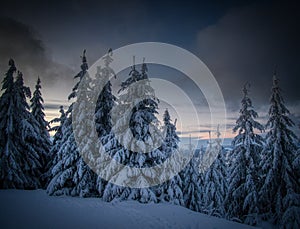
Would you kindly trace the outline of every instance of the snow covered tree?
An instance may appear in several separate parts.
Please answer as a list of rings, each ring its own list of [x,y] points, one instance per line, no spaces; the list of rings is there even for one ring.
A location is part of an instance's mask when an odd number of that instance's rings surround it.
[[[293,163],[293,168],[296,173],[296,175],[298,179],[298,184],[300,184],[300,149],[299,146],[296,154],[296,157]],[[298,188],[300,188],[299,186]]]
[[[0,99],[0,129],[1,127],[0,136],[0,142],[1,140],[0,149],[1,156],[0,167],[0,188],[25,188],[27,185],[27,175],[25,171],[23,171],[23,163],[25,163],[22,153],[18,148],[19,148],[18,144],[15,140],[16,137],[15,132],[16,126],[15,119],[14,115],[16,108],[14,104],[14,75],[16,68],[13,60],[11,59],[9,62],[9,68],[2,83],[2,91],[4,91]]]
[[[166,134],[164,141],[162,145],[161,149],[166,155],[168,157],[173,153],[174,149],[178,149],[179,138],[176,132],[176,126],[172,122],[168,109],[166,109],[163,116],[164,127]]]
[[[183,195],[182,190],[182,182],[181,178],[178,174],[163,183],[156,188],[157,195],[159,195],[159,201],[173,203],[179,205],[184,205]],[[178,148],[179,137],[176,132],[176,125],[171,122],[171,118],[169,113],[166,108],[163,118],[164,124],[164,129],[166,133],[164,141],[160,149],[165,155],[167,157],[171,156]],[[175,174],[179,162],[175,160],[175,164],[171,164],[167,169],[172,170]]]
[[[49,153],[51,145],[50,136],[48,131],[49,123],[45,120],[45,116],[43,104],[44,101],[42,97],[41,91],[41,81],[39,77],[37,81],[33,95],[33,96],[30,101],[31,101],[31,112],[38,124],[39,129],[39,133],[41,140],[39,144],[43,149],[43,150],[39,152],[40,156],[42,169],[41,168],[41,173],[44,174],[47,170],[47,164],[50,158],[49,157]],[[45,176],[41,176],[41,183],[43,187],[47,183],[47,179]]]
[[[105,144],[108,150],[112,155],[113,148],[115,148],[117,144],[111,131],[112,126],[110,113],[115,103],[116,98],[112,93],[110,77],[116,77],[114,71],[109,66],[113,60],[111,48],[103,58],[104,62],[104,67],[98,66],[94,84],[95,88],[97,91],[101,90],[100,94],[97,100],[95,112],[95,120],[96,130],[100,140],[104,146]],[[100,197],[102,197],[106,184],[107,186],[107,181],[102,178],[103,177],[98,176],[96,184],[98,192]],[[112,144],[108,147],[107,143],[111,143]]]
[[[58,123],[58,125],[54,126],[53,125],[50,129],[49,127],[49,131],[55,131],[55,133],[53,137],[53,146],[51,149],[50,154],[50,158],[52,158],[52,162],[56,156],[60,146],[61,141],[63,137],[63,133],[62,128],[65,121],[67,117],[65,112],[63,106],[60,106],[59,109],[60,117],[52,119],[49,124]]]
[[[133,65],[129,78],[121,84],[120,95],[117,108],[113,113],[113,119],[116,120],[114,132],[119,131],[118,141],[123,143],[123,148],[116,147],[112,156],[117,161],[131,167],[146,168],[162,162],[165,156],[158,148],[148,153],[135,151],[138,148],[146,149],[148,143],[152,147],[155,140],[150,134],[150,123],[154,125],[158,125],[158,121],[155,115],[157,113],[158,103],[157,104],[158,99],[154,96],[154,90],[150,85],[150,81],[147,75],[147,67],[145,63],[142,66],[141,73],[136,70],[135,65]],[[151,188],[137,188],[121,187],[110,183],[105,187],[103,199],[109,201],[115,199],[127,199],[136,200],[143,203],[154,202],[158,202],[154,190]],[[148,181],[153,179],[152,175],[148,174],[128,174],[129,179],[136,178],[136,183],[148,184]],[[130,114],[129,127],[128,127],[126,118]],[[132,136],[137,141],[134,141],[128,136]],[[136,101],[140,101],[135,104],[134,103]],[[140,144],[140,148],[136,144]],[[131,107],[133,103],[134,107]]]
[[[243,97],[241,104],[240,115],[233,130],[234,132],[238,131],[238,135],[233,139],[232,143],[233,149],[230,158],[231,167],[230,168],[228,193],[226,200],[226,205],[229,218],[233,219],[237,218],[248,224],[254,225],[257,224],[259,211],[258,205],[259,173],[259,168],[260,156],[263,145],[263,138],[259,135],[255,133],[255,129],[259,131],[263,131],[263,126],[254,120],[258,117],[258,113],[254,111],[251,100],[248,95],[248,85],[245,85],[243,89]]]
[[[274,73],[272,92],[270,100],[269,119],[266,125],[268,132],[266,136],[266,146],[263,152],[263,157],[261,161],[261,164],[263,172],[263,179],[262,186],[260,193],[261,212],[265,218],[279,225],[283,228],[300,228],[300,203],[299,182],[293,169],[293,164],[292,164],[296,157],[296,136],[290,129],[294,124],[289,117],[289,111],[284,104],[284,102],[276,75]]]
[[[53,144],[54,144],[60,140],[61,140],[63,136],[62,129],[63,124],[66,119],[66,114],[63,106],[60,106],[59,109],[60,116],[57,118],[52,119],[49,123],[50,125],[54,123],[58,123],[58,125],[52,126],[49,129],[49,131],[55,131],[55,133],[53,137]]]
[[[36,120],[29,111],[29,106],[27,103],[26,98],[30,98],[31,94],[29,88],[24,85],[22,72],[18,72],[15,82],[13,74],[17,71],[13,60],[9,60],[9,69],[7,72],[3,81],[2,90],[4,91],[0,99],[0,165],[0,188],[34,189],[41,187],[39,180],[41,167],[41,159],[38,153],[43,152],[43,148],[38,144],[41,140],[39,133],[38,124]]]
[[[203,198],[202,202],[203,208],[203,212],[204,212],[210,215],[221,217],[225,217],[225,208],[224,203],[227,192],[227,172],[225,155],[225,151],[222,146],[221,143],[219,128],[217,130],[217,139],[213,143],[211,150],[217,152],[217,157],[209,168],[204,175]],[[210,151],[207,153],[211,153]],[[212,153],[214,155],[216,153]]]
[[[202,204],[202,198],[201,193],[202,193],[200,185],[201,183],[201,178],[199,170],[199,164],[196,158],[197,157],[193,157],[187,165],[184,170],[180,172],[180,175],[182,179],[183,183],[183,196],[185,204],[186,207],[194,211],[199,212],[202,210],[201,202]]]
[[[112,93],[110,78],[115,75],[114,71],[109,67],[110,63],[113,61],[112,56],[112,52],[109,52],[103,57],[105,66],[102,68],[99,66],[97,70],[96,76],[95,83],[94,82],[97,91],[97,86],[103,86],[102,84],[104,84],[104,86],[101,91],[99,97],[97,101],[95,112],[95,121],[97,133],[98,133],[100,137],[109,134],[111,130],[112,126],[110,113],[115,103],[116,98],[115,97]]]
[[[47,193],[50,195],[67,195],[85,197],[96,195],[95,177],[94,173],[85,162],[80,154],[79,154],[72,127],[72,115],[74,104],[72,102],[67,112],[67,116],[62,126],[62,134],[63,136],[60,142],[60,147],[58,150],[57,155],[58,159],[56,165],[53,166],[52,173],[52,178],[47,188]],[[79,78],[79,82],[74,87],[72,92],[69,96],[69,99],[76,99],[78,96],[81,101],[79,106],[83,105],[83,110],[78,109],[85,113],[84,106],[88,101],[88,85],[84,85],[87,90],[79,90],[79,85],[84,77],[89,77],[87,73],[88,65],[84,50],[82,58],[81,71],[73,78]],[[80,113],[77,121],[80,122],[84,121],[80,119]],[[88,79],[83,82],[90,83]],[[88,119],[86,121],[92,121]]]
[[[47,181],[46,185],[48,186],[49,182],[52,178],[52,172],[53,166],[55,166],[58,162],[58,152],[61,146],[61,141],[63,137],[62,127],[66,119],[66,114],[64,110],[63,106],[60,106],[59,113],[60,113],[60,117],[52,119],[49,123],[50,124],[57,123],[58,125],[53,126],[49,128],[49,131],[55,131],[55,133],[53,137],[52,146],[49,153],[49,158],[48,162],[46,166],[46,173],[44,174],[45,178]]]

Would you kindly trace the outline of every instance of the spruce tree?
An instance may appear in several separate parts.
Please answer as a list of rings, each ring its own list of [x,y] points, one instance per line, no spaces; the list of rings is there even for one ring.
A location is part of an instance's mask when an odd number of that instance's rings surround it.
[[[96,92],[97,91],[101,90],[98,98],[97,99],[95,113],[95,120],[96,130],[100,140],[103,145],[106,145],[106,149],[112,157],[114,154],[114,148],[119,147],[119,148],[122,146],[117,146],[117,142],[115,141],[113,133],[111,132],[112,126],[111,117],[110,113],[115,103],[116,98],[112,93],[111,77],[116,77],[114,72],[109,66],[113,60],[112,56],[112,52],[110,48],[107,54],[103,57],[104,67],[102,68],[98,65],[94,84]],[[107,181],[101,177],[99,175],[96,182],[97,189],[100,197],[102,197],[106,184],[107,186]]]
[[[47,188],[48,195],[69,195],[74,196],[87,197],[96,195],[95,177],[94,173],[85,162],[81,154],[79,154],[73,131],[72,122],[72,115],[74,103],[72,103],[67,112],[67,116],[62,126],[62,134],[63,136],[60,142],[60,147],[57,153],[58,160],[57,164],[53,166],[52,173],[52,178]],[[68,98],[71,99],[76,99],[77,97],[81,100],[80,105],[84,108],[80,111],[85,113],[84,106],[88,102],[88,85],[83,85],[87,90],[79,90],[79,85],[84,77],[89,77],[87,73],[88,67],[87,61],[84,50],[82,58],[81,70],[74,78],[79,78],[79,80],[74,87],[72,92]],[[80,113],[78,113],[79,118],[76,120],[79,122],[85,121],[80,119]],[[90,82],[87,78],[84,82],[88,83]],[[81,143],[86,143],[86,139]],[[86,121],[91,121],[91,119],[87,119]],[[80,126],[80,123],[76,124]]]
[[[59,113],[60,113],[60,117],[52,119],[49,123],[50,125],[56,123],[58,124],[49,128],[49,131],[54,131],[55,133],[53,137],[52,146],[49,153],[49,158],[48,162],[46,166],[46,171],[45,176],[46,182],[47,180],[46,186],[48,186],[49,182],[53,177],[52,176],[52,172],[53,166],[55,166],[58,162],[59,158],[58,157],[58,152],[61,146],[63,135],[62,128],[64,123],[66,119],[66,114],[64,110],[63,106],[60,106]]]
[[[116,98],[112,93],[112,87],[110,79],[112,76],[116,77],[114,72],[109,66],[113,60],[112,57],[112,52],[108,52],[103,58],[104,62],[104,67],[102,68],[99,66],[97,69],[96,78],[94,83],[96,90],[100,90],[96,87],[104,86],[101,90],[100,94],[96,104],[95,115],[95,121],[97,132],[100,138],[110,133],[112,126],[110,113],[115,103]]]
[[[151,86],[147,73],[147,67],[145,63],[143,63],[141,73],[137,71],[134,64],[130,73],[129,72],[130,77],[126,81],[122,82],[120,92],[120,97],[118,101],[119,105],[117,109],[113,113],[113,119],[116,120],[114,131],[121,131],[118,141],[124,144],[121,148],[117,146],[113,151],[112,157],[119,162],[131,167],[144,168],[151,167],[162,162],[165,156],[158,148],[148,153],[135,151],[137,147],[129,136],[133,135],[133,137],[140,146],[145,149],[147,144],[151,145],[155,141],[150,134],[150,123],[158,126],[158,121],[155,115],[157,112],[158,104],[158,100],[154,95],[154,90]],[[154,202],[158,202],[153,188],[136,188],[122,187],[110,183],[105,187],[103,199],[109,201],[116,199],[125,199],[136,200],[143,203]],[[148,184],[148,181],[153,179],[152,174],[128,174],[129,179],[136,178],[135,183]],[[138,99],[142,100],[131,109],[132,102]],[[128,129],[127,121],[123,118],[128,116],[130,114],[129,127]]]
[[[42,168],[41,171],[42,174],[46,173],[47,169],[47,165],[49,161],[49,153],[51,145],[49,132],[48,131],[49,124],[45,119],[44,107],[43,106],[44,101],[42,97],[41,91],[41,82],[39,77],[37,81],[33,95],[33,96],[30,101],[31,101],[31,112],[33,116],[36,120],[38,124],[40,139],[41,137],[41,142],[39,142],[39,144],[43,149],[43,150],[39,152],[40,159]],[[41,183],[43,187],[44,187],[47,182],[47,180],[46,176],[42,175],[41,179]]]
[[[14,118],[14,112],[16,108],[14,104],[14,73],[16,72],[16,68],[13,60],[11,59],[9,62],[9,68],[2,83],[2,91],[4,91],[0,99],[0,121],[1,125],[0,138],[1,143],[0,146],[1,159],[0,164],[0,188],[24,188],[27,184],[27,175],[23,169],[23,163],[25,163],[22,153],[19,148],[18,144],[15,140],[15,136],[16,126]]]
[[[296,154],[296,157],[293,163],[293,168],[296,173],[296,175],[298,179],[298,184],[300,184],[300,149],[299,146]],[[298,188],[300,188],[299,186]]]
[[[53,137],[53,146],[51,149],[50,156],[52,159],[53,160],[57,153],[59,149],[61,141],[63,137],[63,133],[62,128],[64,123],[66,119],[66,114],[62,105],[59,108],[60,117],[52,119],[49,123],[49,124],[58,123],[58,125],[52,126],[49,129],[49,131],[55,131],[55,133]]]
[[[213,142],[213,146],[210,150],[217,152],[217,157],[210,167],[204,174],[203,199],[202,204],[203,202],[203,211],[208,214],[219,217],[225,217],[225,208],[224,203],[227,192],[227,171],[225,155],[225,151],[222,146],[221,143],[219,128],[217,130],[217,139]],[[208,153],[212,153],[213,155],[216,153],[208,151]]]
[[[194,156],[189,162],[183,171],[179,172],[183,182],[183,196],[185,204],[186,207],[194,211],[198,212],[202,211],[202,205],[201,207],[202,199],[202,194],[201,196],[202,191],[200,186],[201,184],[201,178],[199,170],[199,164],[196,157]]]
[[[258,117],[258,113],[254,111],[251,100],[248,95],[248,89],[246,84],[243,89],[243,97],[241,104],[240,115],[233,130],[234,132],[238,132],[237,136],[233,139],[232,143],[233,149],[230,158],[231,167],[230,168],[228,194],[225,200],[229,218],[237,218],[248,224],[254,225],[258,223],[258,216],[259,212],[258,205],[259,173],[259,168],[260,156],[263,144],[263,138],[259,135],[255,133],[255,129],[259,131],[263,131],[263,126],[254,120]]]
[[[173,171],[176,175],[157,187],[156,191],[159,196],[159,201],[173,203],[179,205],[184,205],[183,195],[182,190],[182,181],[180,175],[175,173],[179,162],[175,160],[175,164],[171,164],[168,169]],[[170,157],[173,154],[178,150],[178,146],[179,138],[176,132],[176,125],[171,122],[171,118],[169,113],[166,108],[163,118],[164,124],[164,130],[166,133],[164,141],[160,149],[164,153],[166,157]]]
[[[14,82],[14,73],[17,71],[13,60],[9,60],[9,69],[5,75],[2,87],[3,93],[0,100],[0,166],[0,188],[34,189],[41,187],[39,180],[41,167],[41,160],[38,153],[44,151],[38,144],[41,139],[39,135],[38,123],[29,111],[29,106],[27,103],[26,98],[30,98],[31,94],[29,88],[24,85],[22,72],[18,72],[16,80]]]
[[[270,100],[269,119],[266,125],[268,132],[266,136],[266,146],[263,152],[263,157],[261,163],[263,174],[263,184],[260,193],[261,211],[265,218],[284,228],[300,228],[300,204],[299,181],[293,169],[292,163],[296,158],[296,142],[297,138],[290,128],[295,125],[289,117],[289,111],[285,106],[278,80],[274,73],[272,92]]]

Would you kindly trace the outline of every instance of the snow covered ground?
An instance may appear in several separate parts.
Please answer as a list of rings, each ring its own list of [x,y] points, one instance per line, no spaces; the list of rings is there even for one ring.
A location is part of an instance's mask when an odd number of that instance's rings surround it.
[[[49,197],[44,190],[27,191],[21,190],[0,190],[0,227],[3,228],[95,228],[112,228],[116,229],[121,228],[186,228],[203,228],[207,229],[212,228],[228,228],[232,229],[245,228],[254,228],[245,225],[228,221],[194,212],[183,207],[166,204],[140,204],[136,202],[120,202],[108,203],[96,198],[90,198],[86,199],[73,197]]]

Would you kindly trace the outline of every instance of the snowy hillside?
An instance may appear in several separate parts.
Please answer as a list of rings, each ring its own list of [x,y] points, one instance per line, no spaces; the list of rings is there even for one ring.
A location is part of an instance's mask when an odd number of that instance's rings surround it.
[[[253,227],[216,218],[197,213],[182,207],[165,204],[140,204],[136,202],[121,202],[107,203],[95,198],[90,198],[86,199],[74,197],[50,197],[42,190],[29,191],[19,190],[0,190],[0,212],[1,228],[115,228],[191,228],[203,228],[207,229],[212,228],[228,228],[232,229],[243,228],[253,228]]]

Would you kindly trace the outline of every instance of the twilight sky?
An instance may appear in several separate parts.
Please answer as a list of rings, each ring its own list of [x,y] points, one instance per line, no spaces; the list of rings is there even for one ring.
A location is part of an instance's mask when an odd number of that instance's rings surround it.
[[[241,88],[247,82],[251,83],[250,94],[253,100],[254,106],[259,113],[261,122],[265,124],[272,81],[272,75],[275,68],[283,91],[285,100],[296,124],[300,124],[300,92],[298,88],[300,84],[300,64],[299,26],[300,16],[295,1],[225,1],[162,1],[72,1],[12,1],[1,2],[0,15],[0,75],[1,82],[7,68],[8,58],[13,57],[18,68],[24,73],[25,83],[33,88],[38,75],[42,79],[47,118],[50,119],[57,114],[59,104],[68,105],[67,96],[71,91],[74,82],[73,77],[80,69],[80,56],[83,49],[87,49],[88,60],[90,65],[104,54],[109,48],[116,49],[122,46],[138,42],[155,41],[173,44],[188,50],[200,58],[211,70],[220,86],[226,103],[228,119],[228,136],[231,136],[231,127],[237,117],[241,95]],[[152,71],[149,67],[149,74],[159,74],[183,88],[189,95],[197,107],[199,114],[205,114],[207,105],[203,96],[183,75],[178,72],[153,66]],[[199,127],[195,126],[192,120],[180,130],[184,136],[190,133],[204,137],[206,133],[201,135]],[[187,110],[179,101],[178,107]],[[209,121],[204,118],[203,127]],[[113,84],[117,85],[121,78]],[[161,104],[163,108],[168,105]]]

